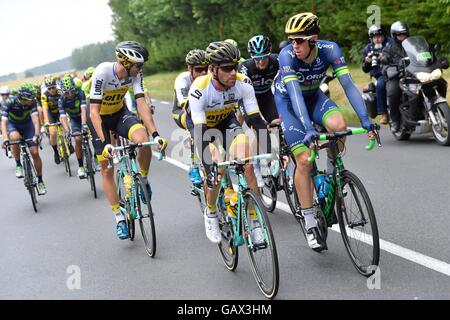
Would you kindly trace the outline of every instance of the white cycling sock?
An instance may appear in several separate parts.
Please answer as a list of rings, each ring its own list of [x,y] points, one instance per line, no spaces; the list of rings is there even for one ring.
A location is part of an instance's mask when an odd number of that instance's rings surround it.
[[[317,222],[315,219],[314,212],[315,214],[315,208],[313,207],[310,208],[302,209],[302,215],[304,216],[305,222],[305,227],[307,231],[315,227],[317,227]]]

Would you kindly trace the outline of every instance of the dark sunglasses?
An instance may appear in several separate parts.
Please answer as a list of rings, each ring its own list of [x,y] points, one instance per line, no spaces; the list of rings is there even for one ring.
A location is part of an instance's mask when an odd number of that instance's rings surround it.
[[[134,66],[139,69],[142,69],[144,65],[144,63],[135,63]]]
[[[55,86],[50,86],[52,87],[47,87],[48,90],[54,89],[58,88]]]
[[[307,41],[311,39],[311,37],[298,37],[296,38],[288,38],[289,43],[291,43],[291,44],[295,42],[295,43],[300,44],[305,43],[303,42]]]
[[[194,67],[194,71],[197,73],[207,72],[208,68],[209,67]]]
[[[229,73],[234,70],[237,71],[238,67],[238,64],[233,64],[235,65],[219,66],[219,67],[221,70],[227,73]]]
[[[64,94],[67,95],[74,95],[76,92],[76,90],[68,90],[70,91],[65,91]]]

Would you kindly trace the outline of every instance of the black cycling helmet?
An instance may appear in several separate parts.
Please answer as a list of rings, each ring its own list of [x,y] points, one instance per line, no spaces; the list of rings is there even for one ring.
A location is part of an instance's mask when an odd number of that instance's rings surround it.
[[[407,34],[405,35],[409,36],[409,29],[406,23],[402,21],[397,21],[392,24],[390,30],[391,36],[396,40],[397,40],[396,37],[401,34]]]
[[[149,53],[145,47],[139,43],[134,41],[124,41],[117,44],[116,49],[116,55],[120,63],[143,63],[147,61],[149,57]]]
[[[219,65],[223,63],[231,62],[238,63],[240,56],[240,52],[238,48],[232,44],[228,42],[222,41],[217,41],[209,44],[206,50],[207,58],[209,63],[213,65]]]
[[[371,40],[375,35],[379,35],[384,36],[383,29],[378,25],[372,25],[368,30],[368,35]]]
[[[289,42],[286,40],[284,40],[279,43],[279,47],[280,51],[285,47],[289,45]]]
[[[249,40],[248,45],[248,52],[249,52],[251,56],[266,55],[271,53],[272,47],[272,43],[270,39],[266,36],[262,35],[256,35]]]
[[[190,51],[189,51],[185,59],[187,65],[190,66],[203,65],[207,65],[208,63],[205,51],[200,49],[194,49]]]

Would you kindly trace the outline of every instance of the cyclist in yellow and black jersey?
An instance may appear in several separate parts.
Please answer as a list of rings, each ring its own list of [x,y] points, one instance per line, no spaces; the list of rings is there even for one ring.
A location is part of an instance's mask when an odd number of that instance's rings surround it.
[[[92,134],[95,152],[100,163],[104,189],[105,194],[115,215],[117,236],[121,239],[125,239],[129,237],[125,216],[126,210],[120,206],[114,179],[114,172],[112,168],[108,168],[107,158],[113,157],[109,152],[110,136],[110,131],[114,131],[121,136],[130,140],[134,143],[141,143],[149,141],[147,130],[151,132],[153,139],[159,143],[159,150],[165,150],[168,141],[159,136],[149,107],[144,98],[144,93],[142,69],[149,56],[147,49],[137,42],[131,41],[125,41],[119,43],[116,47],[117,62],[104,62],[97,66],[92,77],[92,85],[90,91],[90,104],[87,108],[88,125]],[[140,148],[137,158],[142,176],[146,181],[151,159],[151,151],[150,147]],[[124,98],[130,86],[133,87],[137,105],[137,110],[142,123],[124,105]],[[150,185],[147,180],[147,191],[151,197]],[[146,198],[141,196],[141,202],[146,203]]]
[[[242,158],[250,154],[248,140],[236,118],[235,111],[238,101],[242,99],[248,119],[247,124],[251,127],[257,129],[265,128],[265,123],[261,117],[253,88],[248,78],[237,72],[240,53],[236,46],[223,41],[211,43],[206,50],[211,73],[197,78],[193,83],[189,91],[189,104],[186,121],[188,129],[194,139],[195,148],[207,174],[206,182],[209,187],[206,191],[207,199],[207,207],[204,212],[205,228],[208,239],[214,243],[219,243],[221,238],[216,211],[216,200],[220,185],[216,185],[211,170],[211,166],[213,157],[209,148],[209,144],[213,140],[205,138],[214,136],[214,143],[222,146],[224,150],[228,150],[231,158]],[[252,165],[248,164],[245,168],[245,176],[251,189],[259,193]],[[261,230],[256,221],[252,220],[251,230],[256,239],[261,239]]]
[[[61,91],[57,87],[56,77],[49,76],[45,78],[44,82],[46,90],[41,93],[41,102],[43,113],[44,122],[44,126],[47,124],[52,124],[58,122],[60,118],[58,103],[61,96]],[[60,158],[57,149],[57,132],[56,127],[49,127],[50,143],[52,147],[54,152],[54,160],[56,164],[60,164]]]

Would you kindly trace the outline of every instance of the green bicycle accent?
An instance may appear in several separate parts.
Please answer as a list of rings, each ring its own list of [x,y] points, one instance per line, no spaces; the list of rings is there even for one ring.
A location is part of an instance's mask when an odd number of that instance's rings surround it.
[[[148,193],[137,163],[137,148],[147,147],[159,145],[154,141],[137,144],[131,143],[123,146],[113,147],[111,152],[120,152],[120,158],[119,167],[116,172],[116,191],[119,197],[122,206],[124,206],[127,212],[127,222],[130,234],[130,240],[134,240],[135,230],[135,226],[134,221],[138,219],[141,232],[144,242],[147,255],[153,258],[156,252],[156,234],[154,220],[154,214],[151,205],[150,196]],[[146,202],[141,201],[141,192]],[[147,209],[145,213],[141,212],[143,208]],[[145,230],[149,223],[149,230]],[[162,152],[160,159],[165,155]]]

